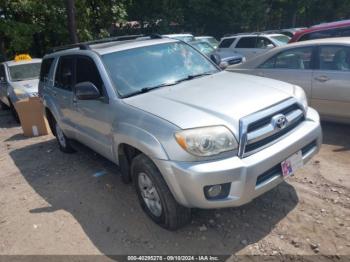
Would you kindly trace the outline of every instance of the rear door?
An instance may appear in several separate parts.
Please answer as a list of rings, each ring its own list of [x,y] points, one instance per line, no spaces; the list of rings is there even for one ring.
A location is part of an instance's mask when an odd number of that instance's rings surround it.
[[[241,37],[237,42],[235,48],[234,46],[234,51],[241,54],[245,56],[247,60],[256,56],[258,51],[256,47],[257,41],[257,37],[255,36],[250,36],[248,37]]]
[[[344,118],[350,120],[350,46],[332,45],[328,46],[320,46],[318,53],[318,69],[314,71],[313,75],[312,98],[312,104],[323,116],[333,118]]]
[[[66,56],[61,56],[58,61],[53,88],[52,87],[51,94],[52,98],[58,110],[59,116],[61,123],[60,122],[61,127],[65,133],[68,137],[73,138],[75,133],[74,134],[75,125],[73,119],[74,112],[73,103],[73,86],[75,81],[74,76],[75,60],[75,56],[71,55]]]
[[[283,81],[293,84],[297,85],[303,88],[307,95],[310,100],[311,96],[312,77],[314,65],[315,49],[312,47],[301,47],[287,50],[279,53],[262,64],[259,67],[256,71],[258,75]]]
[[[109,104],[108,96],[100,73],[93,59],[87,56],[79,55],[76,59],[76,84],[83,82],[90,82],[94,84],[100,92],[101,96],[100,98],[93,100],[78,100],[75,96],[74,101],[75,111],[74,116],[74,120],[77,130],[77,134],[76,139],[88,146],[92,148],[97,152],[111,160],[112,154],[112,137],[111,133],[113,117],[115,112],[111,111]]]

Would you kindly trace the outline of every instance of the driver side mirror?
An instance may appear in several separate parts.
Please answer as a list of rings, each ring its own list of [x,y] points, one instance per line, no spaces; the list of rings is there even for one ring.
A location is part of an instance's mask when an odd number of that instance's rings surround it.
[[[215,64],[219,66],[221,62],[221,57],[217,54],[212,54],[211,53],[210,58]]]
[[[75,85],[75,91],[76,97],[80,100],[93,100],[98,98],[101,97],[101,94],[97,87],[91,82],[82,82]]]

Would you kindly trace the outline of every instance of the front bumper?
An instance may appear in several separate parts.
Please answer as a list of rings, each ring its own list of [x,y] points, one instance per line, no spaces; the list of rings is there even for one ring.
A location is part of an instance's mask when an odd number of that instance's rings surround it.
[[[175,198],[179,203],[187,207],[194,208],[221,208],[239,206],[249,202],[258,196],[273,188],[283,181],[281,174],[278,170],[275,174],[270,174],[267,179],[257,182],[258,177],[272,170],[276,167],[283,161],[301,149],[303,152],[303,161],[305,165],[318,151],[322,142],[322,132],[318,114],[314,109],[309,108],[305,121],[292,131],[285,137],[274,144],[248,157],[242,159],[236,156],[231,158],[204,162],[180,162],[161,160],[154,160],[157,166],[162,174]],[[231,184],[229,195],[225,198],[216,200],[209,200],[205,197],[203,188],[209,185],[222,184],[229,183]]]

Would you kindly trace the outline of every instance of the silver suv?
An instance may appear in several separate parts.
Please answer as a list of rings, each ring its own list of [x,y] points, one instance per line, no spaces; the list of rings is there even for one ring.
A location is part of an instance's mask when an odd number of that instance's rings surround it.
[[[321,129],[317,112],[308,106],[304,91],[300,87],[275,80],[223,71],[205,56],[189,45],[179,40],[157,37],[143,38],[124,41],[110,40],[105,42],[82,44],[56,51],[44,57],[39,92],[43,100],[47,117],[53,133],[57,138],[60,149],[65,152],[73,152],[72,140],[82,143],[119,165],[123,182],[133,182],[142,207],[152,220],[168,229],[175,229],[190,221],[190,208],[222,208],[243,205],[276,186],[317,153],[321,142]]]

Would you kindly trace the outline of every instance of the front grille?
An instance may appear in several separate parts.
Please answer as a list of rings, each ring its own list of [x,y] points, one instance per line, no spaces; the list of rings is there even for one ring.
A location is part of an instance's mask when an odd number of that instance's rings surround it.
[[[241,131],[240,138],[240,148],[239,153],[241,157],[246,157],[274,143],[301,124],[305,119],[304,112],[294,98],[285,101],[270,108],[258,112],[245,118],[241,119],[240,124],[241,125],[240,130]],[[276,116],[278,120],[281,116],[285,120],[286,124],[281,127],[281,126],[276,125]]]

